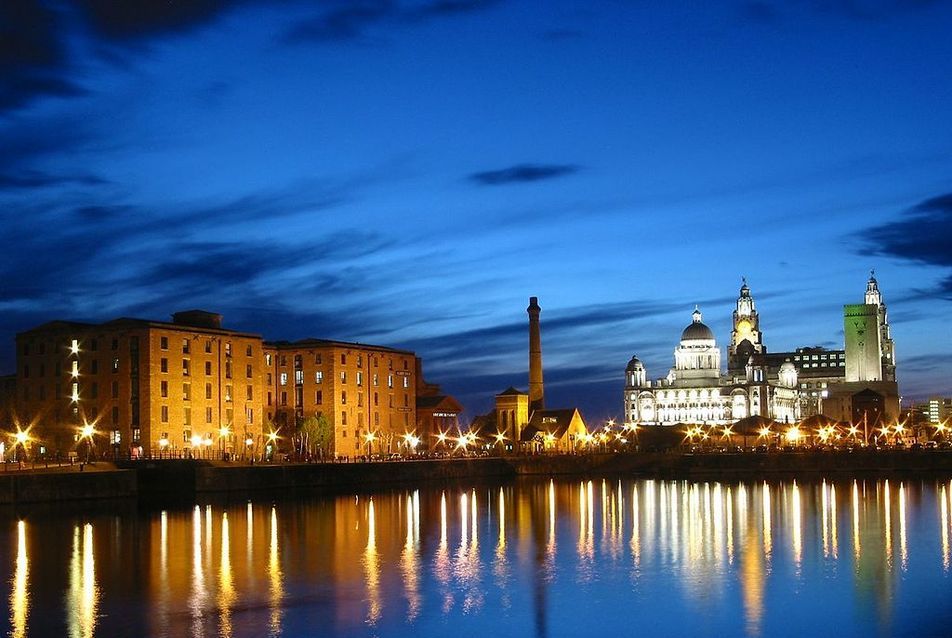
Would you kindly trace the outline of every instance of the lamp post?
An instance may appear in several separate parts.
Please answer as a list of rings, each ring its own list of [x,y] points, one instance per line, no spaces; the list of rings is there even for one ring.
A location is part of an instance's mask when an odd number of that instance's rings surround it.
[[[276,442],[278,438],[277,432],[272,430],[268,435],[268,441],[267,448],[271,453],[273,459],[273,455],[276,450]]]
[[[169,439],[164,436],[158,440],[160,451],[160,458],[162,458],[163,454],[166,450],[169,444]]]
[[[367,459],[369,462],[371,455],[371,448],[373,441],[375,441],[377,437],[375,432],[369,431],[364,435],[365,441],[367,445]]]
[[[23,452],[26,453],[26,444],[31,440],[28,431],[23,431],[18,429],[14,436],[14,460],[19,462],[20,458],[17,451],[18,448],[22,448]]]
[[[494,436],[496,442],[500,447],[500,456],[504,455],[505,447],[504,443],[506,439],[505,434],[501,432],[497,432]]]
[[[80,428],[81,438],[86,440],[87,453],[86,458],[87,465],[90,461],[92,442],[95,431],[93,425],[87,423]]]
[[[230,431],[228,426],[224,426],[220,428],[219,432],[220,454],[220,458],[224,461],[225,453],[225,440],[230,435]]]

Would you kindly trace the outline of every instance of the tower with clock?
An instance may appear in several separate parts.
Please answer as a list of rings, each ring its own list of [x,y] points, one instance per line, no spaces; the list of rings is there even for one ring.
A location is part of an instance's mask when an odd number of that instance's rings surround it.
[[[763,343],[763,336],[760,330],[758,313],[745,278],[742,278],[742,284],[733,315],[733,327],[731,337],[731,342],[728,349],[728,371],[743,371],[752,355],[766,353],[766,348]]]

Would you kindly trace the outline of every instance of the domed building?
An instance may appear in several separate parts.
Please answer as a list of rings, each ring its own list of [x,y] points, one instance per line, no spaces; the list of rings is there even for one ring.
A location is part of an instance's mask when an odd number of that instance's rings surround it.
[[[734,329],[730,351],[731,359],[739,362],[730,373],[721,372],[721,353],[712,330],[703,322],[701,310],[697,306],[692,314],[692,321],[682,331],[679,344],[674,351],[674,365],[665,377],[654,381],[649,380],[645,365],[635,356],[627,364],[624,397],[626,422],[635,424],[672,425],[679,423],[727,424],[752,415],[760,415],[782,422],[795,422],[800,416],[797,368],[788,360],[776,370],[767,366],[761,355],[765,350],[762,344],[759,322],[749,288],[744,280],[734,317]]]

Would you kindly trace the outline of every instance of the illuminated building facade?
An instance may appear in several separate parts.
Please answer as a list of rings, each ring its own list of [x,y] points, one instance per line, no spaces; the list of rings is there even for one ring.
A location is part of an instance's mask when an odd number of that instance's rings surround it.
[[[378,346],[318,339],[307,339],[294,342],[268,342],[265,349],[265,360],[268,371],[266,403],[267,415],[283,431],[292,431],[296,424],[311,416],[322,415],[330,421],[334,434],[333,452],[339,456],[351,456],[369,453],[387,453],[400,451],[401,435],[414,430],[416,425],[417,359],[413,352]]]
[[[31,428],[31,456],[61,457],[85,449],[82,428],[90,425],[95,432],[93,446],[102,455],[260,456],[268,452],[269,436],[273,431],[286,440],[307,417],[323,414],[333,429],[333,454],[348,455],[401,451],[402,435],[456,419],[462,408],[452,397],[439,394],[439,387],[422,381],[420,362],[412,352],[379,346],[315,339],[292,342],[265,342],[260,335],[223,329],[221,315],[198,310],[175,313],[171,322],[123,318],[98,324],[54,320],[16,336],[17,370],[0,388],[4,412],[15,427]],[[417,423],[417,400],[425,396],[424,423]]]
[[[262,393],[264,370],[262,341],[259,335],[222,329],[221,315],[200,311],[177,312],[169,322],[122,318],[99,324],[53,321],[16,336],[17,376],[14,412],[23,427],[31,425],[36,455],[63,455],[77,448],[82,425],[92,425],[97,432],[96,448],[118,454],[172,452],[233,453],[260,445],[263,426]]]
[[[627,366],[624,396],[626,421],[633,423],[673,424],[680,422],[719,424],[758,414],[781,422],[792,422],[802,417],[821,414],[843,421],[896,420],[899,409],[894,343],[891,337],[885,305],[875,277],[871,275],[867,283],[864,304],[844,305],[845,349],[831,350],[820,347],[801,347],[792,352],[769,353],[765,344],[756,305],[745,279],[735,306],[726,375],[720,372],[720,353],[710,329],[701,322],[700,312],[696,310],[693,322],[683,331],[680,344],[675,353],[675,366],[664,379],[651,382],[641,361],[634,356]]]
[[[741,371],[735,363],[727,375],[721,374],[720,353],[713,332],[703,323],[700,309],[694,309],[691,323],[683,330],[679,344],[674,353],[675,364],[666,377],[653,382],[649,380],[644,364],[634,356],[627,365],[624,398],[626,423],[666,425],[681,423],[726,424],[748,416],[761,415],[782,422],[793,422],[799,418],[799,393],[796,368],[790,361],[786,362],[773,372],[761,356],[764,351],[757,313],[748,287],[744,281],[734,312],[734,328],[729,353],[730,361],[745,360]]]

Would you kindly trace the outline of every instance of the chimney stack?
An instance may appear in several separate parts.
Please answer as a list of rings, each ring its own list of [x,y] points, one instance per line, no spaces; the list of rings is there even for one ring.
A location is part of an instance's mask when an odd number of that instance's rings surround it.
[[[540,323],[539,319],[541,311],[537,297],[530,297],[527,310],[529,317],[529,392],[530,412],[544,409],[543,374]]]

